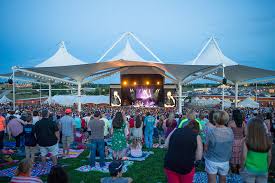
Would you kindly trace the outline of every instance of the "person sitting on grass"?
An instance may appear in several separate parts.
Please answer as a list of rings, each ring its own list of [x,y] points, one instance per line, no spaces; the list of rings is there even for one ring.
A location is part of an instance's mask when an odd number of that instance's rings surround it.
[[[53,166],[51,169],[47,179],[47,183],[68,183],[69,181],[68,175],[65,171],[61,166]]]
[[[101,179],[101,183],[132,183],[133,181],[133,179],[129,177],[122,177],[122,173],[123,163],[120,161],[115,161],[111,162],[109,166],[109,170],[111,177],[106,177]]]
[[[137,158],[142,157],[142,146],[141,139],[134,138],[132,141],[132,144],[130,146],[130,152],[131,156]]]
[[[11,179],[10,183],[21,183],[25,182],[30,183],[43,183],[42,180],[36,177],[32,177],[31,175],[32,165],[32,161],[29,159],[24,159],[22,160],[21,160],[16,171],[15,176]]]

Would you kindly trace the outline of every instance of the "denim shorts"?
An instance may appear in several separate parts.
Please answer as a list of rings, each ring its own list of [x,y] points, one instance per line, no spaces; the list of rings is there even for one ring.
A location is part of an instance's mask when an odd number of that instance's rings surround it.
[[[247,183],[267,183],[268,181],[268,173],[264,173],[258,174],[252,173],[248,171],[245,168],[244,170],[240,172],[240,174],[242,177],[244,182]]]

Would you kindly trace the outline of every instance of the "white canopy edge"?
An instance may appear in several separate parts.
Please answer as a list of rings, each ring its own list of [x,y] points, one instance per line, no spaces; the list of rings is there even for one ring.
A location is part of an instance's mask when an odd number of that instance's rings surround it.
[[[60,45],[59,43],[59,48],[55,54],[51,57],[39,64],[34,67],[49,67],[62,66],[75,65],[86,64],[86,63],[76,58],[69,53],[66,48],[64,41],[61,41]]]
[[[51,98],[51,103],[57,104],[65,106],[72,106],[77,103],[79,102],[79,96],[75,95],[56,95]],[[92,95],[90,96],[86,95],[82,95],[81,97],[80,95],[80,100],[81,104],[109,104],[109,96],[99,95]],[[49,103],[50,101],[49,97],[44,103]]]

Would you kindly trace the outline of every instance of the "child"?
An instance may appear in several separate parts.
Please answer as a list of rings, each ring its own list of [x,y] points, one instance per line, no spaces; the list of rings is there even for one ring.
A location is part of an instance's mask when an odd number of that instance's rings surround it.
[[[122,177],[122,173],[123,163],[119,161],[113,161],[109,166],[109,170],[111,177],[106,177],[101,179],[101,183],[132,183],[133,181],[133,179],[129,177]]]
[[[141,140],[136,138],[135,137],[132,141],[132,144],[130,146],[130,152],[131,156],[136,158],[141,157],[142,157],[142,147]]]
[[[26,117],[26,122],[23,128],[23,132],[25,140],[25,146],[26,158],[28,159],[30,158],[33,163],[34,161],[36,150],[36,145],[37,145],[35,136],[34,127],[32,120],[32,118],[31,114],[28,114]]]
[[[30,159],[22,159],[19,164],[14,177],[13,176],[10,182],[13,183],[21,183],[25,182],[32,183],[42,183],[41,179],[40,179],[36,177],[32,177],[31,174],[32,167],[32,163]]]

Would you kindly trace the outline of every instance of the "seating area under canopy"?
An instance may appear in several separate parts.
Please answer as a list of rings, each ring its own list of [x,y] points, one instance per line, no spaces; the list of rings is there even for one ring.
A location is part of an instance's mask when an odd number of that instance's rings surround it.
[[[238,95],[238,85],[250,82],[250,80],[271,77],[272,80],[275,75],[275,71],[240,65],[236,62],[230,59],[223,54],[216,41],[212,36],[195,59],[184,64],[168,64],[164,63],[132,33],[126,33],[121,38],[112,45],[97,62],[91,63],[84,62],[72,56],[66,49],[64,42],[61,43],[58,50],[53,56],[34,67],[28,68],[16,66],[12,67],[13,73],[3,74],[0,77],[8,78],[13,77],[13,83],[17,80],[27,81],[39,83],[45,83],[49,84],[49,101],[51,101],[51,85],[55,83],[63,83],[78,86],[78,96],[81,97],[81,86],[86,83],[92,82],[105,77],[109,77],[120,72],[125,72],[130,69],[134,70],[139,68],[142,75],[142,68],[151,69],[158,72],[165,77],[178,85],[178,94],[179,104],[181,104],[182,96],[182,86],[191,82],[197,79],[203,78],[221,83],[224,78],[226,78],[229,84],[235,85],[236,93],[236,102]],[[102,61],[112,48],[113,49],[125,36],[132,36],[147,51],[156,59],[154,60],[145,60],[135,52],[127,40],[125,48],[116,56],[107,61]],[[78,106],[79,112],[81,109],[81,103],[79,99]],[[182,105],[179,105],[179,112],[181,110]],[[15,94],[13,97],[13,101],[15,101]],[[263,80],[257,80],[258,82]]]

